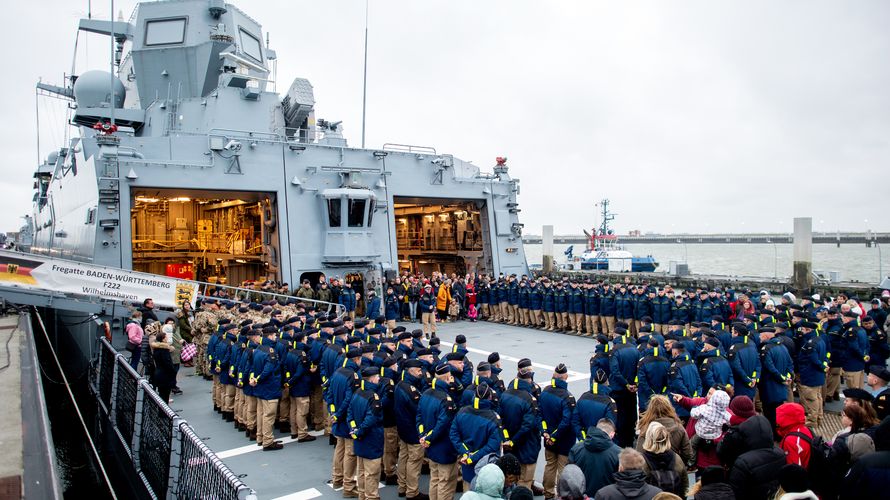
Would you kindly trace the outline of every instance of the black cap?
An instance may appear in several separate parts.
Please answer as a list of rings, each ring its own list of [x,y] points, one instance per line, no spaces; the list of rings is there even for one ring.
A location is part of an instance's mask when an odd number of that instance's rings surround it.
[[[596,372],[594,374],[594,382],[601,384],[606,383],[607,379],[608,381],[608,376],[606,372],[601,368],[597,368]]]
[[[406,331],[403,331],[398,334],[397,338],[399,341],[404,340],[410,340],[412,337],[410,333]]]
[[[705,339],[705,343],[712,346],[716,347],[720,347],[720,341],[715,337],[709,337]]]
[[[566,365],[563,363],[561,363],[557,365],[555,369],[555,373],[560,374],[566,374],[568,370],[567,369]]]
[[[465,357],[463,353],[459,352],[450,352],[444,357],[448,361],[462,361]]]
[[[488,357],[488,361],[490,364],[494,364],[498,362],[500,359],[499,353],[497,352],[492,352]]]
[[[475,396],[480,399],[490,399],[491,391],[487,383],[482,382],[476,387]]]
[[[220,326],[222,326],[231,323],[231,319],[229,318],[223,318],[219,319],[217,324]]]
[[[411,332],[411,334],[413,339],[422,339],[424,335],[422,330],[420,329],[416,329]]]
[[[433,336],[429,341],[428,343],[430,347],[440,345],[441,341],[438,336]]]
[[[363,345],[360,350],[361,354],[371,353],[375,352],[376,348],[372,345],[368,344],[367,345]]]
[[[640,333],[650,333],[652,332],[652,328],[651,325],[645,325],[640,327]]]
[[[366,319],[360,318],[355,320],[354,325],[357,328],[361,328],[367,326],[368,322]]]
[[[624,335],[627,333],[627,329],[623,327],[616,327],[615,329],[615,333],[619,335]]]
[[[426,355],[433,355],[433,351],[432,350],[428,348],[423,348],[425,349],[420,349],[416,351],[416,353],[418,357]]]
[[[362,353],[361,349],[350,349],[345,353],[345,357],[348,358],[353,358],[360,357]]]
[[[818,324],[810,321],[804,321],[799,324],[799,328],[806,328],[814,330],[818,328]]]
[[[416,359],[410,359],[406,361],[405,361],[404,365],[403,365],[405,369],[412,368],[422,368],[422,365],[423,366],[421,361]]]
[[[775,329],[773,326],[769,325],[765,325],[757,329],[758,333],[775,333]]]
[[[848,388],[843,390],[843,393],[846,398],[851,398],[858,399],[864,401],[871,401],[875,398],[868,392],[862,389],[856,388]]]
[[[838,309],[835,307],[830,307],[828,310],[828,314],[838,314]]]
[[[362,340],[361,338],[357,336],[348,336],[346,340],[346,344],[348,345],[359,344],[363,341]]]
[[[711,317],[711,321],[718,322],[723,322],[724,320],[722,316],[718,315],[715,315]]]
[[[400,334],[404,332],[406,332],[406,328],[403,326],[398,326],[393,329],[393,333],[396,334]],[[409,338],[411,338],[411,334],[409,332],[408,337]]]
[[[598,342],[601,344],[607,344],[608,342],[609,341],[607,336],[602,334],[599,334],[596,338],[597,342]]]
[[[732,326],[733,333],[740,335],[747,335],[748,331],[746,327],[744,325],[736,324]]]
[[[435,369],[435,374],[438,375],[442,375],[450,373],[450,367],[446,364],[439,364]]]
[[[375,367],[369,366],[361,369],[361,376],[364,377],[371,377],[375,375],[379,375],[379,370]]]
[[[347,329],[346,328],[342,326],[338,326],[333,329],[333,335],[346,335],[349,333]]]
[[[388,367],[396,364],[398,360],[394,357],[390,356],[383,360],[382,365],[384,367]]]
[[[859,317],[857,314],[851,311],[847,311],[843,313],[843,317],[852,318],[854,319]]]
[[[879,365],[874,365],[869,368],[869,372],[880,378],[885,381],[890,382],[890,371],[885,366]]]
[[[382,324],[386,322],[386,320],[385,316],[381,316],[383,315],[376,317],[375,320],[374,320],[376,324]]]
[[[491,371],[491,364],[486,361],[482,361],[481,363],[480,361],[476,368],[477,372],[486,371]]]
[[[455,341],[458,344],[465,344],[467,341],[466,337],[462,334],[460,334],[456,336]]]
[[[523,358],[518,361],[517,367],[520,369],[529,367],[533,364],[529,358]]]

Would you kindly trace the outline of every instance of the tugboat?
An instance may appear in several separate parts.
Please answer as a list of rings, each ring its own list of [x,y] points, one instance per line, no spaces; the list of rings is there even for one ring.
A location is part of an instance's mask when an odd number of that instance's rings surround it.
[[[600,202],[602,222],[599,229],[592,228],[592,234],[584,230],[585,235],[589,238],[589,247],[581,256],[581,270],[606,270],[624,272],[654,272],[659,264],[651,255],[644,257],[637,257],[623,247],[618,244],[618,237],[609,226],[609,222],[615,219],[615,214],[609,211],[609,199],[604,199]]]

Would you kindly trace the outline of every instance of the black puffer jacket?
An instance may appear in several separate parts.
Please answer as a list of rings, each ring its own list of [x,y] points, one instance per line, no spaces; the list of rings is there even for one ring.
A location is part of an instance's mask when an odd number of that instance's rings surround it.
[[[731,487],[726,483],[714,483],[701,487],[693,496],[694,500],[735,500],[735,495]]]
[[[782,450],[775,446],[772,437],[772,430],[768,420],[760,414],[747,420],[739,426],[741,442],[737,444],[739,450],[744,450],[735,460],[729,472],[728,482],[735,493],[736,498],[748,500],[767,500],[778,488],[778,478],[780,470],[785,463],[785,456]]]

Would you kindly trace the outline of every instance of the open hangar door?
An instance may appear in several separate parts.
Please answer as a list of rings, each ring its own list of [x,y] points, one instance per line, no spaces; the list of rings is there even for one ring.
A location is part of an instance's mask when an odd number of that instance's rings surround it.
[[[131,192],[131,211],[132,261],[134,270],[200,281],[238,286],[250,281],[280,278],[276,197],[272,193],[225,191],[210,191],[137,188]]]
[[[394,212],[399,272],[422,272],[428,275],[434,271],[450,274],[479,273],[491,273],[492,263],[489,225],[485,200],[465,200],[407,197],[395,196],[394,201]]]

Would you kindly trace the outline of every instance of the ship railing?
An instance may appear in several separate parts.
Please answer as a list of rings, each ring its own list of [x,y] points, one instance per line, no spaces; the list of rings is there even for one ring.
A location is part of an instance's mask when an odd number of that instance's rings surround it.
[[[220,284],[195,281],[199,285],[197,298],[238,300],[244,302],[261,302],[274,300],[281,304],[291,301],[301,302],[315,307],[317,311],[324,312],[328,314],[335,314],[339,317],[343,317],[346,313],[345,307],[341,304],[271,292]]]
[[[142,376],[130,366],[127,359],[115,349],[108,340],[100,337],[98,352],[91,374],[90,385],[97,398],[100,411],[105,417],[103,431],[111,433],[125,451],[126,458],[142,482],[149,497],[157,499],[183,499],[206,498],[239,500],[256,499],[255,491],[242,482],[198,436],[189,424],[169,407]]]

